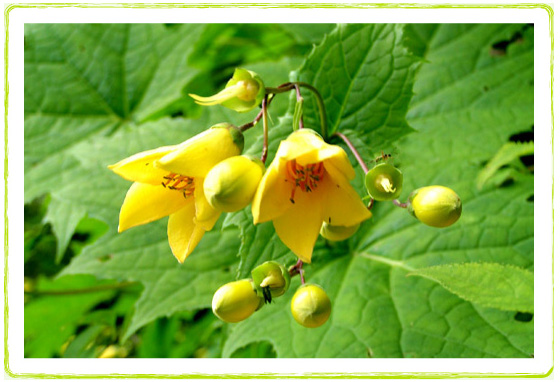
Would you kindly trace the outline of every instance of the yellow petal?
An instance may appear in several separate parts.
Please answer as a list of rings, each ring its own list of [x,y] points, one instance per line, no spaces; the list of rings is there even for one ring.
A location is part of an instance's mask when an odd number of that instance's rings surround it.
[[[173,254],[181,264],[183,263],[188,256],[196,247],[206,232],[202,226],[196,223],[195,214],[195,206],[191,197],[189,204],[178,211],[170,215],[168,223],[168,240]]]
[[[120,211],[118,232],[121,232],[132,227],[152,222],[177,211],[186,205],[189,201],[185,199],[182,193],[170,190],[161,186],[156,186],[135,182],[128,191]]]
[[[341,148],[337,146],[332,146],[337,148],[340,150],[334,150],[328,153],[326,151],[325,154],[321,159],[323,162],[327,171],[334,168],[348,180],[352,180],[355,176],[355,172],[351,164],[345,151]]]
[[[156,167],[175,173],[192,177],[198,177],[203,178],[215,164],[229,157],[240,154],[240,149],[233,139],[227,128],[211,128],[180,144],[176,150],[166,155],[155,162]]]
[[[354,226],[371,217],[371,213],[364,204],[360,197],[347,180],[346,177],[334,167],[327,171],[323,180],[317,191],[324,193],[324,213],[323,220],[328,223],[334,226]]]
[[[265,222],[273,219],[281,215],[287,209],[291,206],[290,198],[292,187],[290,183],[286,181],[286,163],[277,156],[267,170],[264,175],[258,187],[253,200],[252,207],[252,212],[254,224]]]
[[[316,190],[312,192],[299,192],[296,196],[295,203],[280,216],[274,219],[273,223],[277,234],[284,244],[303,261],[309,263],[311,260],[312,252],[323,222],[322,216],[323,212],[321,193],[317,193]]]
[[[195,94],[189,94],[189,96],[193,98],[197,104],[204,106],[209,106],[219,104],[225,101],[238,96],[241,93],[245,91],[242,81],[233,86],[227,87],[218,93],[214,95],[207,97],[199,96]]]
[[[194,193],[196,214],[196,219],[201,226],[208,231],[211,230],[221,213],[220,211],[212,207],[208,202],[205,196],[203,187],[204,179],[200,178],[195,178],[195,189]]]
[[[141,152],[122,160],[115,164],[108,166],[108,168],[125,179],[133,181],[156,185],[160,185],[164,176],[166,176],[169,172],[155,167],[154,162],[173,151],[178,146],[165,146],[150,150]]]
[[[279,156],[287,161],[296,159],[297,163],[303,166],[310,164],[328,161],[349,179],[354,179],[355,173],[346,153],[341,147],[325,143],[323,139],[315,132],[309,129],[302,129],[293,133],[284,141],[280,145],[277,156]]]

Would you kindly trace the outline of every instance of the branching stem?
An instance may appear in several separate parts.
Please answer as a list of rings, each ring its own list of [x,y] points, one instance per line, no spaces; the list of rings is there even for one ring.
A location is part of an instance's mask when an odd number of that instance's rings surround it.
[[[264,113],[264,109],[261,109],[261,110],[257,115],[253,121],[243,125],[238,128],[243,132],[255,126],[260,120],[263,117]]]
[[[297,263],[291,267],[290,266],[289,273],[291,277],[293,277],[297,274],[299,274],[302,285],[305,284],[304,272],[303,267],[303,261],[300,259],[298,259]]]
[[[278,94],[287,92],[295,89],[300,90],[297,88],[305,88],[312,92],[317,102],[318,107],[321,126],[321,134],[325,140],[329,138],[328,133],[326,110],[323,99],[321,95],[317,89],[313,86],[307,83],[303,82],[289,82],[281,85],[276,88],[266,88],[266,94]]]

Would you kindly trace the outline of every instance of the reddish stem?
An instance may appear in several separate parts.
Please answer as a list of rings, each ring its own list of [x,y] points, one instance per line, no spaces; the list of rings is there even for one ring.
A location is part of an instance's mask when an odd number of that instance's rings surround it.
[[[289,273],[291,277],[292,277],[298,274],[300,275],[300,279],[302,284],[305,284],[304,272],[303,267],[303,261],[300,259],[298,259],[297,263],[291,267],[290,266]]]
[[[369,170],[368,167],[365,162],[360,155],[355,147],[348,138],[343,134],[339,132],[334,133],[334,134],[342,139],[350,149],[355,157],[362,168],[365,174],[367,174]]]
[[[406,203],[402,203],[398,200],[396,199],[392,201],[394,205],[399,207],[402,208],[408,208],[409,206],[409,202],[407,201]]]

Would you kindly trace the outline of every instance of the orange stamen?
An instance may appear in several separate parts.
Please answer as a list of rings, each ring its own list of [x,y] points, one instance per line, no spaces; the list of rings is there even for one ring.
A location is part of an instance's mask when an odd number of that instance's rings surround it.
[[[290,197],[290,202],[295,203],[295,192],[298,187],[304,192],[310,192],[316,189],[319,183],[323,178],[324,174],[324,167],[323,162],[311,164],[304,166],[297,164],[296,160],[292,160],[287,164],[286,173],[287,176],[286,181],[292,183],[293,186]]]
[[[162,178],[166,181],[162,181],[162,186],[171,190],[182,191],[184,197],[186,198],[194,193],[195,186],[194,183],[194,179],[190,177],[173,173],[171,173],[166,176]]]

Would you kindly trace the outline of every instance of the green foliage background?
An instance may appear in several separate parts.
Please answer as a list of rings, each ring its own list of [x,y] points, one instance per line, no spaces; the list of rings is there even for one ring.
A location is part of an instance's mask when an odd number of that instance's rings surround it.
[[[531,357],[533,353],[533,150],[532,142],[533,110],[533,29],[532,25],[480,24],[405,25],[261,24],[166,25],[150,24],[25,24],[25,357],[470,357]],[[227,325],[215,318],[209,309],[214,291],[228,281],[248,276],[253,267],[271,258],[291,265],[297,260],[275,235],[271,222],[253,227],[249,208],[223,217],[182,266],[170,253],[166,235],[166,219],[117,234],[118,213],[129,184],[105,167],[139,151],[180,142],[218,122],[247,123],[258,113],[237,114],[218,106],[204,109],[193,103],[186,93],[211,94],[222,88],[237,66],[257,71],[269,87],[295,79],[315,85],[324,97],[330,134],[338,130],[349,136],[369,163],[382,151],[390,152],[405,176],[402,200],[415,188],[438,183],[453,188],[463,199],[463,215],[456,225],[445,229],[428,228],[391,203],[375,203],[372,216],[349,241],[333,244],[319,238],[311,265],[305,267],[307,280],[322,285],[333,301],[332,318],[318,330],[301,328],[291,317],[288,303],[296,287],[240,324]],[[294,96],[278,95],[272,105],[269,164],[281,140],[291,132]],[[318,113],[312,95],[304,91],[306,126],[319,130]],[[246,153],[259,153],[263,144],[259,126],[246,132]],[[354,185],[359,194],[366,195],[357,163]]]

